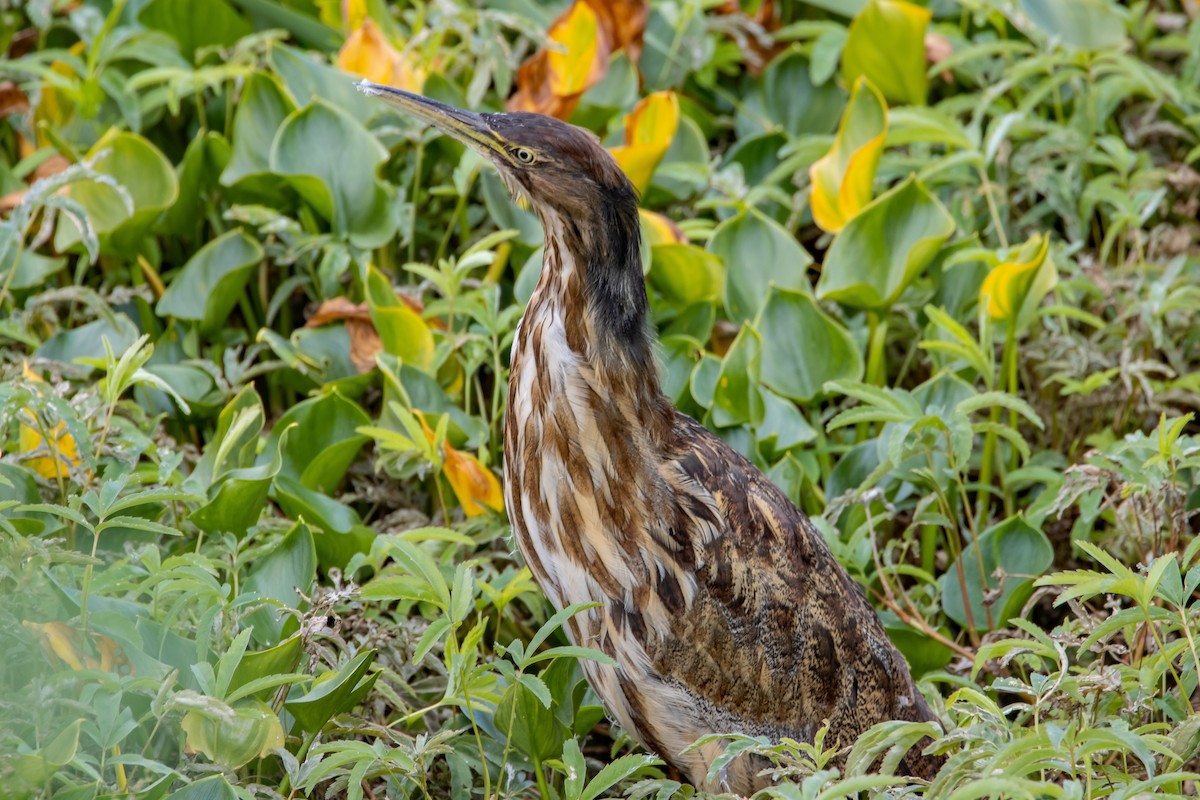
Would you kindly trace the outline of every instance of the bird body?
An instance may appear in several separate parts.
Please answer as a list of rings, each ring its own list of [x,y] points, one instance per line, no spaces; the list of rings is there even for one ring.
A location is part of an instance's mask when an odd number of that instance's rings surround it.
[[[585,675],[611,716],[648,748],[655,751],[702,788],[748,794],[768,783],[757,774],[762,765],[743,757],[709,781],[709,767],[723,749],[717,741],[687,751],[697,739],[715,732],[810,740],[826,719],[830,722],[829,743],[842,747],[879,721],[934,719],[862,591],[837,562],[813,524],[757,468],[708,430],[673,407],[661,392],[647,320],[636,194],[621,170],[590,133],[550,118],[521,113],[476,115],[393,89],[371,86],[369,90],[489,155],[512,192],[526,196],[546,231],[543,270],[514,339],[505,423],[505,470],[507,505],[518,547],[545,593],[556,607],[588,602],[599,604],[566,621],[571,640],[609,654],[616,666],[584,660]],[[915,776],[930,777],[940,760],[911,752],[900,766]]]

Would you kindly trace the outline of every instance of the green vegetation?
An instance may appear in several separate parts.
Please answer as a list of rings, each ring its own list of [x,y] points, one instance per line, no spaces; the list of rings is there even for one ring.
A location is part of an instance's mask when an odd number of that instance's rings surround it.
[[[345,68],[471,108],[499,110],[510,96],[598,131],[642,189],[648,285],[671,399],[754,460],[807,512],[875,603],[946,727],[886,723],[863,736],[836,773],[823,746],[730,737],[727,753],[762,752],[778,769],[777,798],[1195,796],[1200,778],[1200,428],[1192,416],[1200,405],[1200,20],[1194,0],[1009,0],[694,2],[415,3],[360,0],[0,0],[0,353],[0,796],[69,798],[400,797],[685,798],[694,794],[603,719],[578,664],[600,654],[569,645],[553,612],[513,553],[500,495],[501,426],[510,339],[539,271],[541,231],[479,159],[356,92]],[[902,748],[929,733],[949,762],[929,786],[891,775]],[[562,48],[534,55],[549,31]]]

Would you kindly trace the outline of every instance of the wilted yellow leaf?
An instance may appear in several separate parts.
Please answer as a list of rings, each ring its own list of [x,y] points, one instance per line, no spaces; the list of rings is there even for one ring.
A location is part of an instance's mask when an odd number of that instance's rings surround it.
[[[832,147],[829,152],[810,167],[812,186],[810,204],[814,219],[821,228],[830,232],[839,231],[871,201],[871,191],[887,131],[887,107],[883,98],[870,82],[860,77],[855,83]]]
[[[53,455],[31,459],[25,462],[28,467],[47,479],[54,479],[67,476],[71,468],[77,466],[80,461],[77,444],[73,437],[67,432],[65,422],[59,421],[49,432],[52,441],[48,442],[36,427],[21,423],[19,433],[18,452],[24,454],[32,453],[44,447]],[[33,372],[26,363],[23,367],[23,374],[26,379],[39,383],[43,382],[40,376]],[[33,415],[33,410],[27,408],[26,412]]]
[[[636,62],[640,56],[647,12],[646,0],[576,0],[548,29],[549,47],[540,49],[522,64],[517,75],[517,92],[507,101],[509,111],[530,111],[567,119],[574,109],[582,93],[602,79],[613,53],[623,49],[631,61]]]
[[[40,634],[42,647],[48,654],[52,655],[69,668],[75,670],[83,670],[81,655],[78,651],[76,633],[74,629],[62,622],[37,623],[26,621],[22,624],[27,628]]]
[[[424,70],[404,54],[396,50],[369,17],[364,17],[361,25],[349,37],[338,54],[336,65],[342,70],[365,78],[371,81],[419,93],[423,86],[425,77]]]
[[[1000,263],[988,273],[981,286],[979,294],[980,303],[986,303],[989,315],[995,320],[1014,323],[1033,290],[1037,292],[1036,300],[1040,300],[1053,286],[1056,281],[1056,274],[1042,282],[1035,281],[1047,258],[1049,245],[1049,234],[1036,235],[1024,244],[1012,259]]]
[[[504,511],[504,499],[500,484],[494,473],[483,465],[476,457],[458,450],[447,441],[443,441],[443,472],[467,516],[477,516],[485,513],[485,506],[499,512]],[[437,435],[428,425],[422,412],[414,411],[429,442],[434,443]]]
[[[596,14],[586,2],[576,2],[564,17],[555,23],[549,31],[549,38],[553,45],[548,54],[550,90],[556,95],[564,97],[580,93],[588,86],[588,80],[596,59],[598,44],[598,24]]]
[[[610,149],[611,153],[639,192],[643,192],[649,185],[653,172],[671,144],[679,124],[680,110],[677,96],[668,90],[651,94],[639,102],[632,112],[625,117],[625,145]]]

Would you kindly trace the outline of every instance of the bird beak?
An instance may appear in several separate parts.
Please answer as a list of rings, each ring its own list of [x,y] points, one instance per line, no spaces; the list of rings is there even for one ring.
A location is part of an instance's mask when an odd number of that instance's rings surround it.
[[[355,85],[360,92],[380,98],[407,115],[434,127],[484,155],[508,159],[507,151],[480,114],[463,110],[417,94],[364,80]]]

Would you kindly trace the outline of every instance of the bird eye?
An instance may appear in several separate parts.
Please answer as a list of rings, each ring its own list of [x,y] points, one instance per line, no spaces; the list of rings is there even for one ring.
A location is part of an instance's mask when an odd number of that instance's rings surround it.
[[[515,157],[521,162],[527,165],[534,163],[535,159],[533,152],[525,148],[517,148],[514,152]]]

